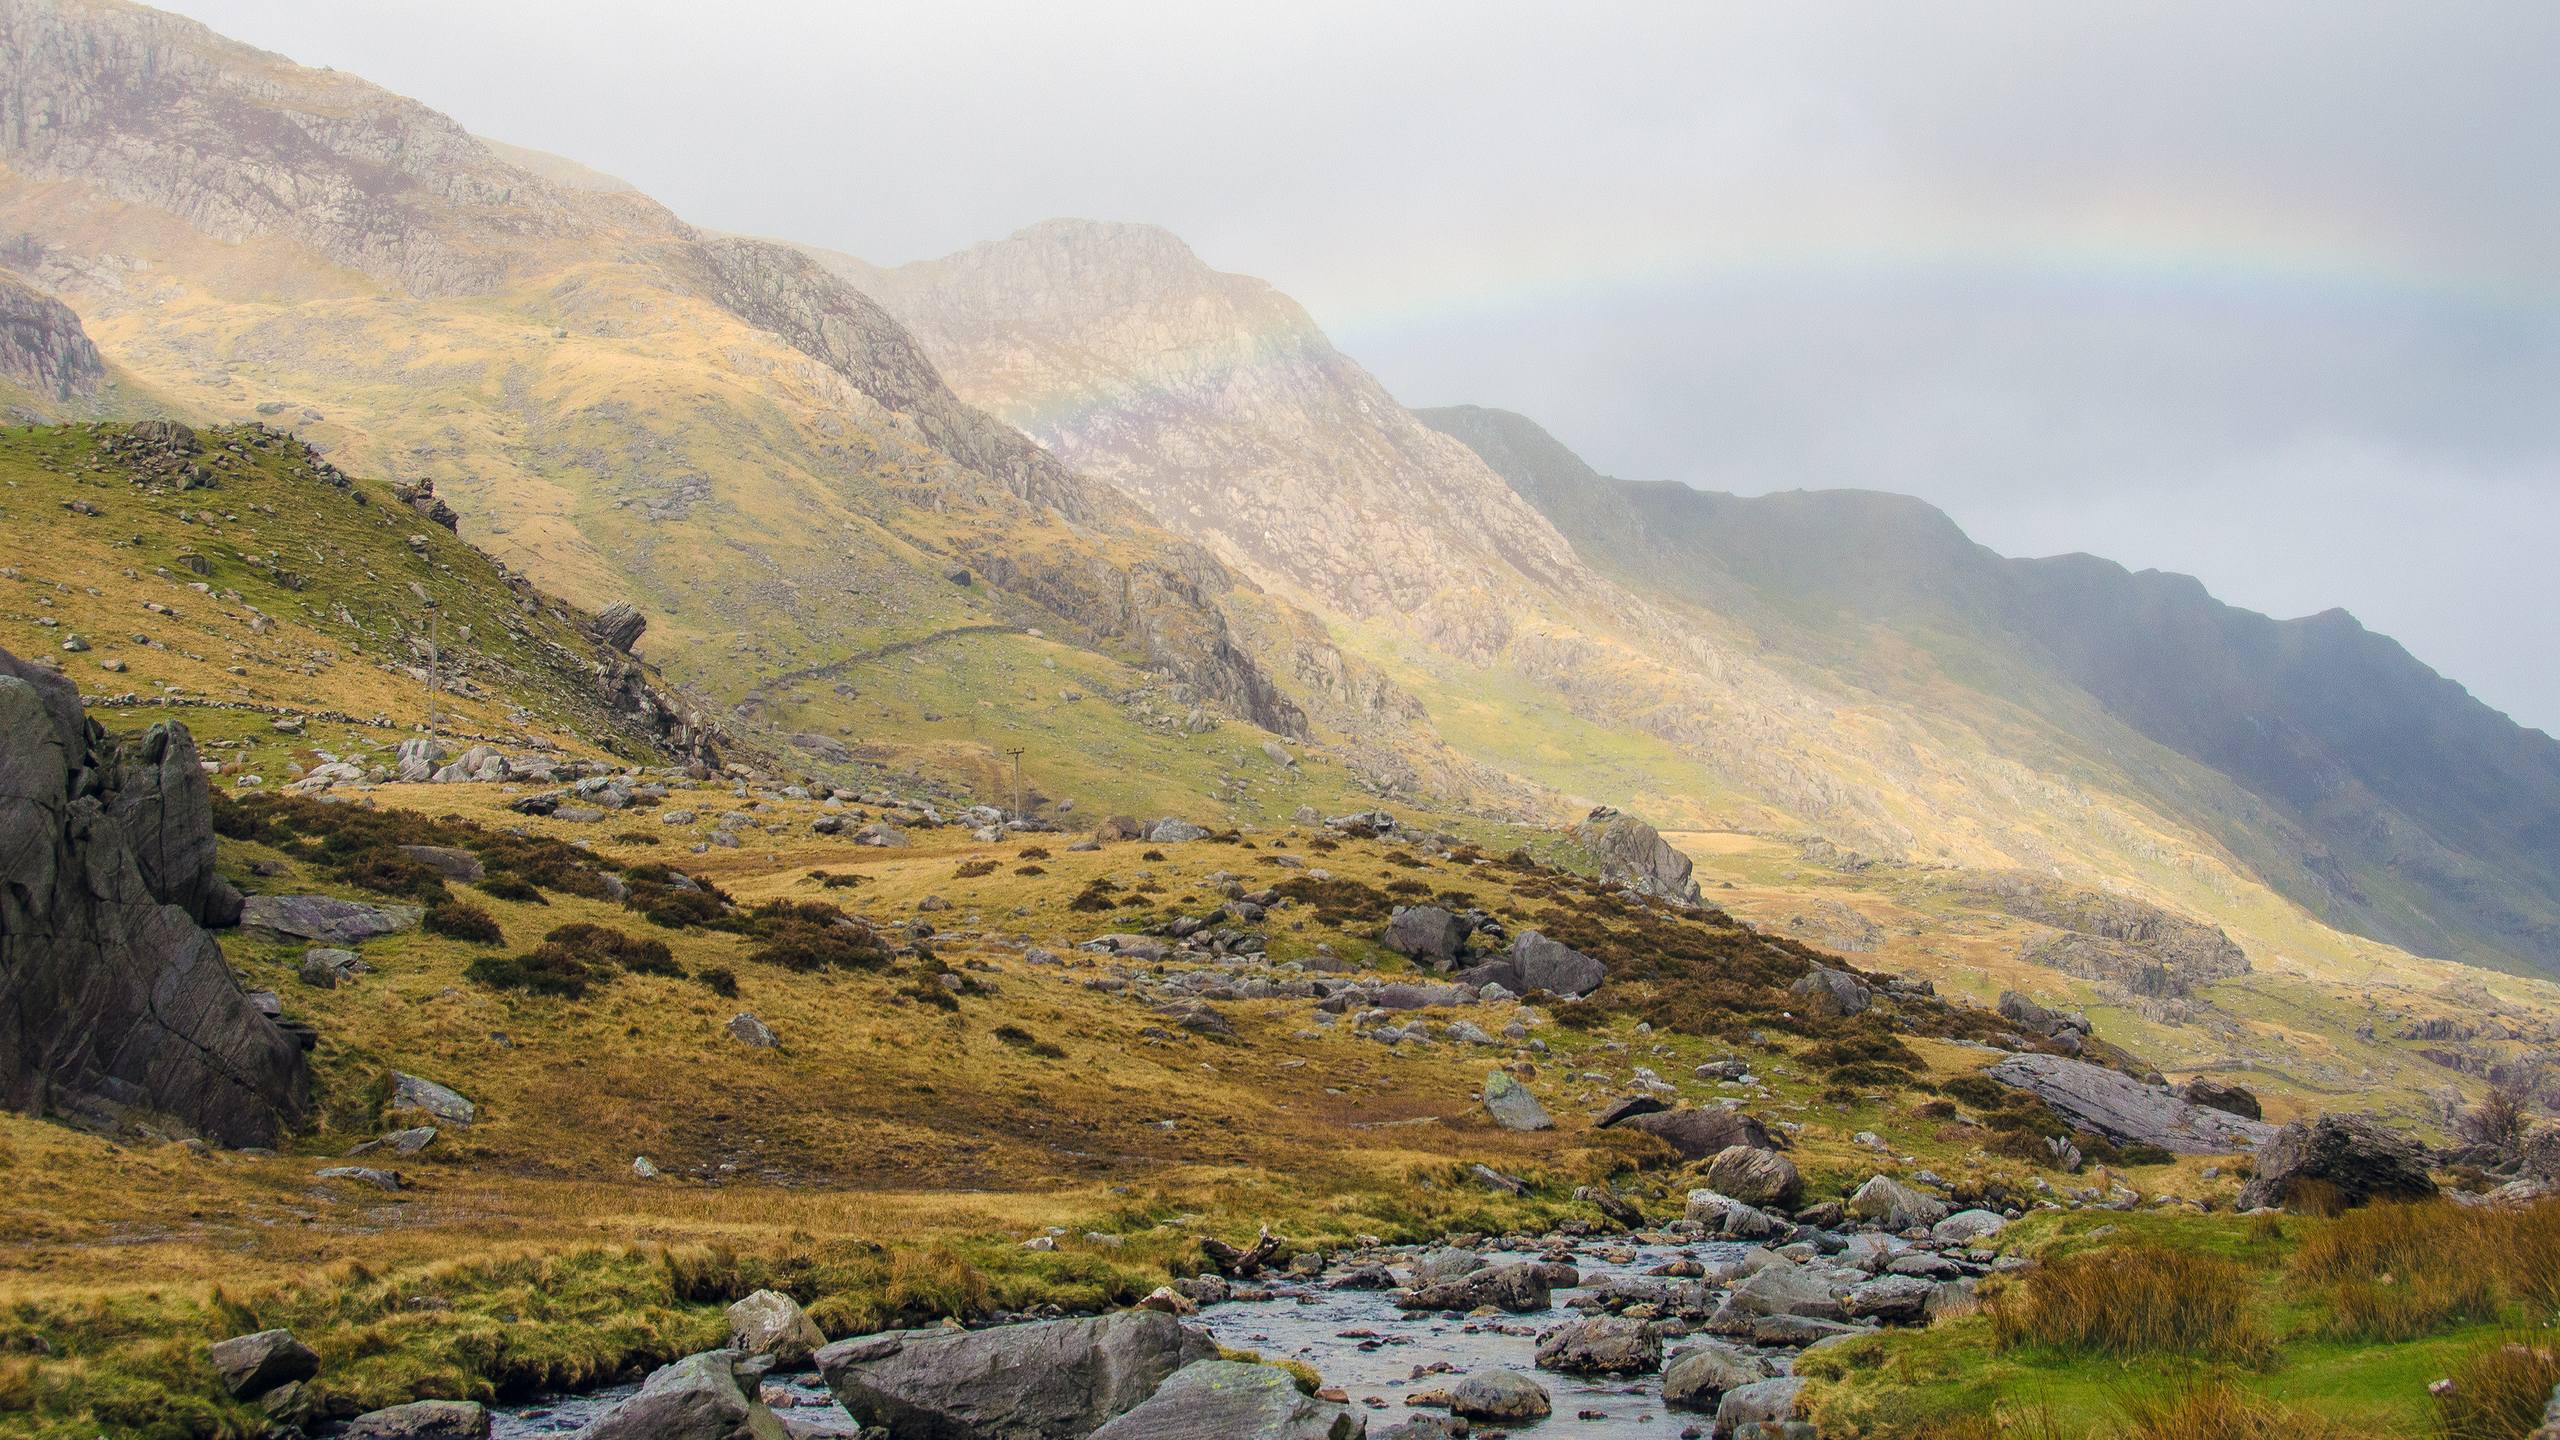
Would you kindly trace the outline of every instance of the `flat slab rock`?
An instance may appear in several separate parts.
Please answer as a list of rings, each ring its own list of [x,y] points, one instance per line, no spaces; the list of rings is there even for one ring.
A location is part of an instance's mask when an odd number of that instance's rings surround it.
[[[241,926],[334,945],[349,945],[416,927],[423,915],[421,907],[407,905],[379,905],[318,895],[259,895],[246,898],[241,912]]]
[[[2121,1143],[2149,1144],[2176,1154],[2221,1154],[2255,1150],[2275,1135],[2277,1127],[2182,1100],[2165,1087],[2152,1086],[2101,1065],[2044,1054],[2016,1054],[1999,1061],[1985,1072],[1993,1079],[2036,1095],[2068,1122]]]
[[[1097,1317],[1003,1325],[983,1330],[921,1329],[857,1337],[825,1346],[814,1357],[832,1393],[857,1421],[920,1437],[972,1437],[976,1440],[1077,1440],[1146,1400],[1177,1370],[1215,1356],[1208,1336],[1157,1310],[1137,1309]]]

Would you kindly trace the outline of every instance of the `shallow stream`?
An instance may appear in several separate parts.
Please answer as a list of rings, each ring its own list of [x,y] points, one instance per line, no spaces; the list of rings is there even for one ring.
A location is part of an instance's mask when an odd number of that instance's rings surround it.
[[[1375,1433],[1423,1411],[1405,1405],[1408,1394],[1447,1387],[1469,1371],[1510,1367],[1535,1378],[1551,1394],[1555,1413],[1545,1422],[1518,1427],[1510,1433],[1571,1435],[1576,1440],[1669,1440],[1693,1426],[1705,1434],[1706,1417],[1664,1407],[1659,1373],[1622,1380],[1576,1377],[1535,1369],[1536,1337],[1541,1331],[1582,1315],[1568,1304],[1579,1290],[1558,1289],[1549,1311],[1463,1320],[1396,1309],[1393,1292],[1282,1284],[1273,1285],[1273,1299],[1227,1301],[1203,1309],[1197,1318],[1223,1346],[1305,1362],[1368,1414]],[[494,1433],[498,1440],[570,1436],[638,1387],[627,1385],[497,1410]],[[1572,1260],[1586,1287],[1614,1276],[1641,1276],[1661,1264],[1684,1257],[1710,1263],[1736,1255],[1742,1247],[1719,1241],[1674,1248],[1643,1247],[1626,1259],[1624,1246],[1578,1250]],[[849,1435],[858,1429],[812,1373],[770,1377],[766,1387],[800,1403],[780,1410],[787,1420],[833,1424]],[[1497,1265],[1533,1257],[1488,1252]],[[1413,1374],[1437,1365],[1453,1367],[1444,1373]],[[1601,1249],[1622,1259],[1602,1260]]]

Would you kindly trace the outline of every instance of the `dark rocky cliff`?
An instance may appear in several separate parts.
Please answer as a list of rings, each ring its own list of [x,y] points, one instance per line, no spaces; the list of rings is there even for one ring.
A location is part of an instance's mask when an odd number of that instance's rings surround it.
[[[60,302],[0,272],[0,382],[10,382],[50,399],[69,400],[94,394],[105,376],[101,356],[76,315]]]
[[[167,724],[119,746],[88,720],[69,680],[0,651],[0,1098],[21,1111],[105,1117],[136,1109],[164,1114],[207,1137],[232,1145],[267,1145],[309,1110],[311,1084],[300,1045],[250,1004],[207,926],[236,923],[242,898],[214,872],[210,804],[194,741],[182,725]]]

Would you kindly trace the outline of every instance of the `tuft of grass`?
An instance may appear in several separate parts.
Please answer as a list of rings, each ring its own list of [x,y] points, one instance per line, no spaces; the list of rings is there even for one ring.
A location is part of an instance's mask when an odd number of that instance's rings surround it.
[[[421,923],[427,932],[475,944],[504,944],[504,934],[499,922],[483,908],[457,897],[446,897],[429,905]]]
[[[2174,1388],[2163,1394],[2135,1394],[2123,1400],[2124,1420],[2113,1433],[2113,1440],[2361,1440],[2372,1433],[2368,1428],[2349,1429],[2327,1419],[2250,1394],[2224,1379],[2206,1379]]]
[[[2522,1440],[2537,1429],[2556,1387],[2560,1387],[2560,1351],[2547,1333],[2491,1344],[2473,1353],[2453,1369],[2448,1387],[2436,1397],[2435,1428],[2442,1440]]]
[[[2003,1349],[2034,1346],[2107,1355],[2121,1360],[2167,1353],[2248,1365],[2264,1364],[2274,1354],[2274,1338],[2255,1306],[2255,1279],[2246,1267],[2218,1257],[2146,1244],[2109,1248],[2061,1257],[2028,1270],[1986,1301],[1995,1343]]]

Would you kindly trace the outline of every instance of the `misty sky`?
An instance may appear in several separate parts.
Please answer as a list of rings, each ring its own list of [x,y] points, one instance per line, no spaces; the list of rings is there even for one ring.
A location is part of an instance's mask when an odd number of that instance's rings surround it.
[[[2226,599],[2287,616],[2342,605],[2527,724],[2560,723],[2560,83],[2560,5],[2521,3],[1910,3],[1721,5],[869,3],[621,0],[175,0],[171,7],[301,61],[354,70],[498,138],[559,152],[627,178],[702,225],[814,241],[887,263],[943,253],[1053,215],[1156,221],[1183,235],[1211,264],[1273,280],[1411,405],[1484,402],[1531,414],[1607,472],[1745,491],[1847,485],[1918,493],[2009,554],[2081,550],[2197,574]]]

